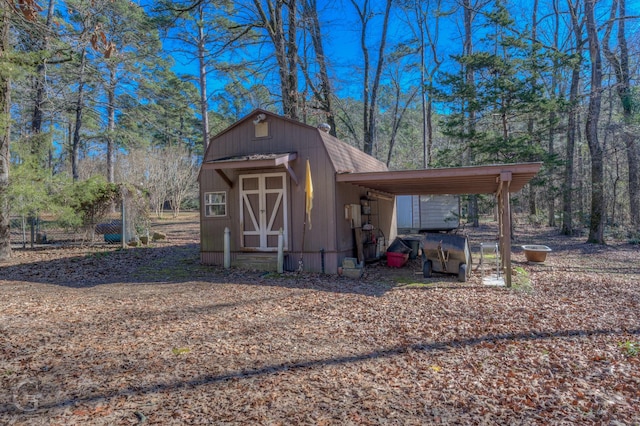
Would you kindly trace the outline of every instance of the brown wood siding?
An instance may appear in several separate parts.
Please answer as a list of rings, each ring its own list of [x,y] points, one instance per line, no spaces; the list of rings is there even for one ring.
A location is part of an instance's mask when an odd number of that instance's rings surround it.
[[[208,265],[224,265],[224,252],[214,252],[208,251],[210,252],[201,252],[200,257],[202,263]],[[232,254],[231,261],[234,257]]]
[[[344,207],[348,204],[360,204],[360,198],[367,198],[367,188],[348,184],[337,184],[336,201],[336,216],[338,219],[336,229],[338,240],[338,251],[354,251],[353,256],[355,256],[355,238],[351,227],[350,221],[344,219]],[[378,199],[377,206],[371,219],[374,226],[381,232],[385,239],[387,245],[397,234],[395,199],[390,200]]]
[[[335,201],[333,191],[335,187],[335,174],[332,163],[328,157],[317,129],[273,117],[268,117],[270,137],[256,140],[253,136],[254,125],[249,121],[234,128],[211,142],[217,145],[208,151],[208,160],[240,155],[296,152],[299,156],[290,165],[298,179],[298,185],[289,178],[289,249],[293,251],[302,250],[302,237],[305,218],[305,182],[306,160],[309,159],[314,189],[313,208],[311,214],[311,230],[308,223],[304,235],[304,251],[317,253],[321,249],[331,251],[336,249],[336,235],[334,231],[336,224],[336,216],[327,213],[335,211]],[[232,181],[237,182],[238,174],[225,171]],[[208,191],[207,187],[208,183],[201,179],[203,191]],[[234,201],[238,197],[237,188],[233,187]],[[263,172],[280,171],[284,168],[274,168]]]
[[[268,117],[271,137],[264,139],[253,139],[254,125],[249,121],[226,132],[219,138],[212,140],[215,146],[208,150],[208,160],[241,155],[286,152],[295,152],[299,155],[290,165],[298,179],[298,185],[288,177],[289,232],[288,249],[296,252],[302,249],[302,233],[305,216],[305,182],[306,160],[309,159],[314,187],[314,207],[312,211],[311,230],[308,223],[304,238],[304,251],[309,252],[319,252],[321,248],[331,252],[336,246],[335,227],[335,216],[327,213],[335,211],[334,190],[334,172],[332,164],[325,151],[316,129],[272,117]],[[238,184],[240,174],[258,173],[270,173],[285,170],[281,166],[269,169],[253,170],[249,168],[236,170],[224,170],[225,174],[233,181],[234,186],[230,189],[214,170],[206,170],[200,176],[201,192],[201,200],[205,192],[226,190],[228,195],[228,220],[202,217],[202,251],[223,250],[224,227],[228,226],[232,232],[232,250],[239,250],[240,242],[238,223],[240,205]]]
[[[320,273],[323,272],[322,253],[318,252],[313,253],[304,253],[303,258],[304,270],[308,272]],[[337,274],[338,260],[342,254],[334,252],[324,252],[324,273],[329,274]],[[294,252],[285,257],[284,266],[284,271],[297,271],[299,266],[300,254],[299,252]]]
[[[350,254],[340,253],[325,253],[324,260],[324,272],[327,274],[337,274],[337,269],[345,257],[350,257]],[[323,269],[322,257],[321,253],[303,254],[304,270],[308,272],[321,273]],[[224,263],[224,254],[221,252],[202,252],[200,256],[200,260],[202,264],[222,266]],[[300,257],[300,253],[288,253],[285,257],[283,266],[285,271],[297,271]],[[233,262],[236,258],[235,253],[231,253],[231,261]]]
[[[201,174],[200,180],[201,222],[201,251],[205,252],[212,251],[223,251],[224,229],[228,227],[233,230],[239,214],[237,206],[238,202],[237,196],[215,172],[208,171]],[[206,217],[204,211],[204,193],[213,191],[225,191],[227,195],[227,215],[224,217]],[[233,239],[231,246],[234,251]]]
[[[211,140],[210,145],[205,156],[205,162],[224,158],[258,154],[297,153],[297,158],[289,163],[298,181],[298,185],[287,173],[288,219],[288,252],[286,268],[296,270],[300,253],[304,251],[305,271],[321,272],[321,249],[325,254],[325,273],[337,273],[337,268],[344,258],[353,256],[355,244],[349,221],[344,219],[344,204],[359,204],[359,199],[367,193],[365,188],[349,184],[335,184],[336,165],[358,171],[387,170],[384,164],[365,154],[312,127],[287,119],[266,113],[270,137],[255,139],[254,114],[235,124]],[[248,160],[245,167],[224,170],[225,174],[234,185],[230,188],[215,170],[202,170],[200,177],[200,195],[202,201],[205,192],[227,191],[227,216],[223,218],[209,218],[204,216],[204,202],[201,214],[201,258],[204,263],[222,263],[222,256],[225,226],[231,230],[231,253],[241,251],[240,204],[239,176],[244,174],[284,172],[283,166],[255,169]],[[314,188],[314,196],[310,230],[308,222],[305,229],[305,175],[307,158],[310,164]]]
[[[348,184],[336,184],[336,209],[335,213],[338,220],[336,226],[336,231],[338,242],[337,251],[355,250],[355,243],[354,234],[350,220],[345,219],[345,206],[351,204],[360,204],[360,199],[366,196],[366,191],[364,188]]]

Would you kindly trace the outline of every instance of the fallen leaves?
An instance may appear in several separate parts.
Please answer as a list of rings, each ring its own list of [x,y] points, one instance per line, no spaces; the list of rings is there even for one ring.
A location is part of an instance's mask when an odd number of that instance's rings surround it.
[[[193,240],[175,241],[168,231],[168,242],[155,247],[96,253],[88,249],[30,253],[20,252],[17,260],[0,268],[0,423],[31,424],[333,424],[617,424],[640,423],[640,357],[634,354],[640,338],[640,255],[636,247],[621,245],[586,253],[590,247],[570,239],[544,240],[554,249],[545,265],[527,265],[517,252],[513,257],[529,274],[533,284],[528,291],[487,288],[474,281],[462,285],[445,276],[423,280],[427,286],[399,289],[386,266],[368,266],[365,279],[357,281],[329,276],[286,274],[280,277],[245,271],[221,269],[197,265],[198,247]],[[18,408],[14,401],[32,402],[28,410]],[[414,273],[410,268],[391,273]]]

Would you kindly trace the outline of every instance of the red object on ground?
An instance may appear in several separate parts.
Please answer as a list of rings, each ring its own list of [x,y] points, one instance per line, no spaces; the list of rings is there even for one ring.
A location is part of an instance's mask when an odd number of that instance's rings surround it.
[[[387,252],[386,254],[387,258],[387,265],[390,267],[402,267],[407,262],[409,255],[404,253]]]

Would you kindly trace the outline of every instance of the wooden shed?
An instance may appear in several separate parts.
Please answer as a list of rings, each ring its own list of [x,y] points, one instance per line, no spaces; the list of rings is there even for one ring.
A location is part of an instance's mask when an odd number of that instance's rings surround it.
[[[201,261],[206,264],[223,265],[225,229],[229,230],[231,263],[277,256],[278,235],[282,229],[285,256],[284,270],[297,270],[301,259],[305,271],[314,272],[336,273],[344,258],[357,256],[356,230],[366,225],[365,229],[387,241],[393,240],[396,230],[395,201],[393,197],[359,184],[337,182],[337,177],[345,173],[387,172],[385,164],[332,136],[324,129],[311,126],[258,109],[211,139],[205,155],[199,177],[201,206]],[[310,220],[306,220],[305,193],[307,159],[313,184],[313,203]]]

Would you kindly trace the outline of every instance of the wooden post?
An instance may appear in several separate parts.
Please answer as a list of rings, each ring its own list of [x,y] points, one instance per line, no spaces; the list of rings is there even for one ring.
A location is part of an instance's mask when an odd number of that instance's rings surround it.
[[[500,236],[500,245],[502,264],[506,286],[511,288],[512,280],[511,249],[511,227],[510,200],[509,189],[512,176],[511,172],[501,172],[500,177],[500,182],[498,194],[498,198],[500,210],[499,220]]]
[[[127,216],[128,212],[126,210],[126,204],[125,195],[123,191],[122,195],[121,214],[121,248],[125,249],[127,247],[126,236],[126,221],[128,220]]]

